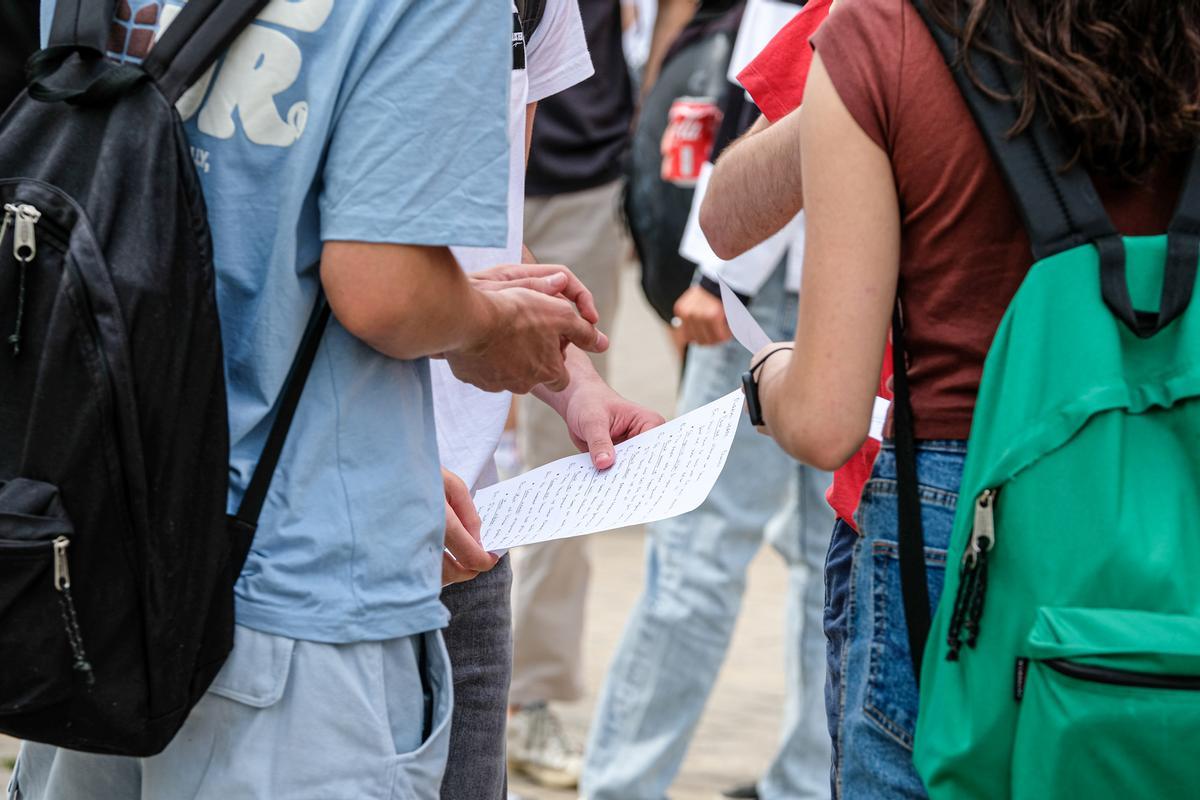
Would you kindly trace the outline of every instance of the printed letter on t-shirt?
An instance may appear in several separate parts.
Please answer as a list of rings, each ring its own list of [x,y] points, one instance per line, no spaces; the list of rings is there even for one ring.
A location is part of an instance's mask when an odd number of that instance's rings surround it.
[[[280,117],[273,97],[293,86],[303,64],[300,48],[283,33],[251,24],[238,38],[230,48],[216,77],[211,93],[200,114],[198,124],[200,132],[222,139],[230,139],[237,130],[233,113],[237,111],[246,135],[253,143],[289,147],[302,135],[307,120],[308,104],[302,101],[292,105],[286,121]]]
[[[308,102],[295,102],[282,118],[274,97],[293,86],[303,65],[301,50],[287,35],[263,24],[252,24],[238,37],[218,67],[214,65],[181,99],[178,105],[182,119],[190,119],[203,104],[198,122],[200,132],[222,139],[231,139],[236,132],[235,111],[248,139],[256,144],[289,147],[303,134],[308,118]],[[315,32],[327,21],[333,10],[334,0],[273,0],[260,14],[256,21],[304,32]],[[175,19],[179,10],[178,6],[166,8],[162,29]]]

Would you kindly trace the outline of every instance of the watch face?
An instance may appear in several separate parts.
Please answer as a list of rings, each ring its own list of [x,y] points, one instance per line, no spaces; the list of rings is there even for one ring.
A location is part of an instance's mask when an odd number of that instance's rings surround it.
[[[747,410],[751,423],[756,426],[762,426],[764,423],[762,416],[759,400],[758,384],[752,371],[748,371],[742,374],[742,383],[744,392],[746,399]]]

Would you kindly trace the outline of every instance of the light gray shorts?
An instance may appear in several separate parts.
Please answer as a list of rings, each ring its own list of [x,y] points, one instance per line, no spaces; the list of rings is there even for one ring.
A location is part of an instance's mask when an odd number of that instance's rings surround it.
[[[238,627],[232,656],[172,743],[161,755],[143,759],[86,754],[38,744],[22,746],[9,797],[30,800],[437,800],[448,751],[453,693],[450,664],[440,631],[387,641],[334,645],[295,640]]]

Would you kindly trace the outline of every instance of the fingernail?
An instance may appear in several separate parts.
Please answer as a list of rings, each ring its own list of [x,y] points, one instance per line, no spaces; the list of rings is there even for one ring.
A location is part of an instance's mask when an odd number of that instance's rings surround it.
[[[567,276],[562,273],[557,273],[548,277],[551,287],[560,288],[566,285],[567,281]]]
[[[605,469],[609,467],[613,464],[614,460],[613,454],[606,452],[602,452],[597,455],[595,461],[597,468],[601,469]]]

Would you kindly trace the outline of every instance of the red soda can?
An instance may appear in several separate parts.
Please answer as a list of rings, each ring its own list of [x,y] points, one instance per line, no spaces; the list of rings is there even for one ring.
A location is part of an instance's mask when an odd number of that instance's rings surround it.
[[[668,124],[664,133],[660,148],[662,156],[661,176],[664,181],[683,187],[695,186],[702,166],[709,158],[723,116],[713,97],[680,97],[673,102],[668,113]]]

